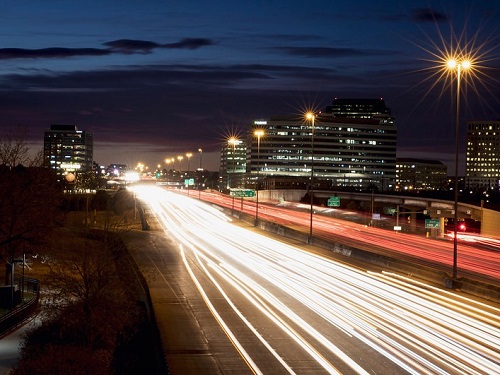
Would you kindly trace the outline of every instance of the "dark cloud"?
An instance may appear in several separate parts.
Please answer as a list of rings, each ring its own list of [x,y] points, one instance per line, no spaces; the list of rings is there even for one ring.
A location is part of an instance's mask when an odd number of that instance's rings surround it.
[[[145,53],[149,52],[154,49],[159,48],[184,49],[195,49],[215,44],[212,40],[204,38],[184,38],[177,42],[164,44],[160,44],[155,42],[141,40],[121,39],[105,43],[103,44],[110,47],[115,51],[123,53],[134,53],[138,51]]]
[[[52,47],[54,48],[33,49],[11,48],[4,48],[0,49],[0,59],[4,60],[11,59],[29,59],[52,58],[62,58],[78,56],[98,56],[109,55],[112,51],[92,48],[64,48]]]
[[[380,50],[367,50],[351,48],[341,48],[319,47],[280,47],[279,50],[291,55],[303,57],[316,58],[346,57],[366,56],[379,55],[394,55],[394,51]]]
[[[204,38],[185,38],[181,40],[182,41],[162,45],[162,47],[166,48],[187,49],[196,49],[201,47],[208,46],[215,44],[212,40]]]
[[[417,8],[419,9],[414,9],[411,14],[412,19],[417,22],[428,22],[437,23],[447,21],[448,19],[447,15],[444,14],[436,11],[430,8]]]
[[[160,44],[154,42],[148,41],[139,40],[123,39],[112,41],[103,44],[112,48],[111,49],[118,51],[122,53],[133,53],[137,51],[149,52],[153,49],[160,47]]]
[[[178,42],[165,44],[161,44],[154,42],[141,40],[121,39],[104,43],[108,48],[101,49],[95,48],[64,48],[56,47],[39,49],[5,48],[0,49],[0,60],[15,59],[34,59],[57,58],[63,58],[81,56],[102,56],[119,53],[119,54],[148,53],[157,48],[182,49],[189,49],[191,50],[215,44],[212,40],[204,38],[184,38]]]
[[[104,91],[123,89],[149,89],[153,87],[162,87],[167,88],[182,86],[193,88],[208,87],[221,88],[242,85],[246,82],[264,82],[273,81],[275,85],[279,85],[279,80],[285,78],[289,81],[314,80],[326,81],[334,78],[339,82],[339,77],[334,77],[335,70],[323,68],[280,65],[252,64],[214,65],[170,64],[172,65],[149,65],[133,66],[93,71],[77,71],[65,73],[57,73],[45,71],[28,71],[24,74],[2,75],[1,80],[1,86],[5,89],[20,91],[28,90],[33,91],[59,91],[63,92]]]

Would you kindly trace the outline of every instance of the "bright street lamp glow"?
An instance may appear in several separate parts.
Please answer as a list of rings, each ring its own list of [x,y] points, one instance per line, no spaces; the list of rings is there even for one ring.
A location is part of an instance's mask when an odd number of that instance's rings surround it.
[[[264,131],[261,129],[256,130],[254,131],[254,135],[259,138],[260,136],[261,138],[264,134]]]
[[[312,112],[308,112],[307,114],[306,112],[306,118],[309,120],[314,120],[315,116]]]
[[[454,69],[463,70],[467,70],[472,68],[472,63],[471,59],[467,58],[463,59],[460,61],[454,58],[449,58],[451,59],[446,60],[446,67],[450,70],[456,70]]]

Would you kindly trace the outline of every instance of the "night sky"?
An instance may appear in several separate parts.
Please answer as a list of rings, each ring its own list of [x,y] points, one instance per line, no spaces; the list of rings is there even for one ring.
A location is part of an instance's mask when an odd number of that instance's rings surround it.
[[[398,157],[435,158],[453,166],[454,159],[455,95],[446,79],[439,78],[440,50],[458,41],[469,50],[476,50],[477,73],[472,85],[466,85],[462,94],[461,131],[464,140],[467,120],[496,120],[500,118],[500,4],[499,0],[401,1],[320,0],[310,1],[279,0],[197,1],[133,0],[111,1],[26,0],[21,2],[0,1],[0,131],[19,126],[27,128],[33,149],[41,149],[44,131],[52,124],[73,124],[94,134],[94,158],[99,164],[143,162],[153,167],[167,157],[193,152],[197,158],[197,150],[202,147],[204,168],[217,170],[221,142],[234,134],[243,134],[253,120],[281,114],[299,114],[308,108],[323,109],[336,97],[353,98],[383,98],[396,117],[398,129]]]

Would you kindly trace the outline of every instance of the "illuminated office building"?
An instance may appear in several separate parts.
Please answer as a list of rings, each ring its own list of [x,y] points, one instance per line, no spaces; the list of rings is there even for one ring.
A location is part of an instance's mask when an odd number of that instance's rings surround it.
[[[219,185],[221,189],[238,188],[243,186],[244,175],[246,171],[246,160],[247,146],[245,141],[232,138],[229,142],[225,142],[222,144],[221,151],[219,175]]]
[[[314,169],[315,186],[321,187],[352,187],[360,189],[375,187],[381,190],[393,190],[395,185],[397,131],[394,118],[382,99],[345,99],[341,101],[335,99],[332,106],[328,107],[324,113],[316,114],[313,137],[311,121],[302,116],[278,116],[254,121],[252,129],[262,129],[265,133],[260,142],[260,152],[257,149],[257,140],[252,136],[249,155],[248,172],[253,175],[259,170],[260,176],[268,179],[292,176],[305,181],[310,177],[312,164]],[[256,159],[260,153],[260,159]]]
[[[446,165],[440,161],[434,160],[407,158],[398,158],[396,165],[396,190],[399,191],[442,190],[447,188],[448,178]]]
[[[476,189],[491,188],[500,189],[500,121],[470,121],[468,124],[467,141],[466,158],[466,186],[471,189]]]
[[[68,173],[88,172],[92,171],[93,153],[93,137],[92,133],[78,130],[75,125],[56,125],[50,125],[50,129],[45,131],[44,138],[44,165],[53,169],[60,175],[64,175]]]

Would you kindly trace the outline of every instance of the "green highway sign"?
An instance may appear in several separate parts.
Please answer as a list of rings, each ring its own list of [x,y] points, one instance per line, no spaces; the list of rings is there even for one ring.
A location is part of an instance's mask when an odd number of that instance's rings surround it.
[[[327,202],[328,207],[340,207],[340,197],[333,196],[328,199],[328,204]]]
[[[425,219],[425,228],[440,228],[440,220],[438,219]]]
[[[249,189],[231,189],[230,192],[230,196],[237,197],[254,197],[255,195],[255,190]]]
[[[186,187],[189,186],[193,186],[194,184],[194,178],[189,178],[191,179],[185,179],[184,184]]]

